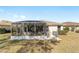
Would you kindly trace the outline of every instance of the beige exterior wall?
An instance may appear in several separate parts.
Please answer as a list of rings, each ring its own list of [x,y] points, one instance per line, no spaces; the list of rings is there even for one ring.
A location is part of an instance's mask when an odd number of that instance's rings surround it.
[[[79,27],[75,27],[74,31],[79,30]]]
[[[61,26],[60,30],[63,30],[64,28],[65,27]]]
[[[51,26],[47,27],[49,28],[49,37],[54,37],[53,32],[55,32],[53,31],[58,32],[58,27],[56,26]]]

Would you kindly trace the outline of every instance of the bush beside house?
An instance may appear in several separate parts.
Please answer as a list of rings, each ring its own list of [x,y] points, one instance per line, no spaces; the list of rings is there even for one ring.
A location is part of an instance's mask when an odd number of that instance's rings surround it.
[[[72,26],[71,31],[74,31],[75,27],[73,27]]]
[[[66,35],[67,31],[61,30],[59,31],[59,35]]]
[[[66,32],[70,31],[69,30],[69,27],[65,27],[63,30]]]
[[[77,33],[79,33],[79,30],[74,31]]]
[[[0,21],[0,34],[9,33],[11,32],[10,27],[11,29],[11,24],[12,22],[4,20]]]
[[[10,33],[10,30],[6,30],[5,28],[0,28],[0,34],[9,33]]]
[[[70,28],[66,27],[62,30],[59,30],[59,35],[66,35],[68,33],[69,29]]]

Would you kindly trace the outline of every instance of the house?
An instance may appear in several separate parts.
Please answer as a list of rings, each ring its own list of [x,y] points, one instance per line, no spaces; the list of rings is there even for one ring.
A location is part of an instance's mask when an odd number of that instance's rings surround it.
[[[58,37],[58,31],[60,28],[62,24],[54,22],[46,21],[36,21],[32,20],[34,21],[31,20],[29,21],[23,21],[13,22],[11,26],[12,26],[11,29],[12,29],[11,32],[12,33],[11,40],[18,40],[25,39],[29,40],[36,39],[42,40],[49,39],[56,40],[60,40]]]
[[[65,27],[69,27],[69,31],[74,31],[79,30],[79,23],[75,22],[64,22],[63,25],[63,29]]]

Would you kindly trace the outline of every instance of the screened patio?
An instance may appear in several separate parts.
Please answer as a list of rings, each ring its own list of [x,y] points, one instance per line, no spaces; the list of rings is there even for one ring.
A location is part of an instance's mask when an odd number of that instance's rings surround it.
[[[12,30],[11,33],[12,31],[12,36],[48,36],[48,25],[47,27],[46,23],[37,21],[28,21],[24,22],[16,22],[12,24]]]

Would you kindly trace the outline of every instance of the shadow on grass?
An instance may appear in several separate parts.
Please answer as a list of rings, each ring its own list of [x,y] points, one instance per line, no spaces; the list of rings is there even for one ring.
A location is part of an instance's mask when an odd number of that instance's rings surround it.
[[[26,47],[23,47],[19,49],[16,53],[26,53],[28,51]]]
[[[0,48],[3,48],[7,46],[8,44],[8,40],[3,40],[5,41],[0,41]]]
[[[47,40],[46,41],[42,40],[37,40],[39,41],[31,41],[25,42],[27,43],[23,45],[23,47],[18,50],[17,53],[26,53],[30,52],[31,53],[35,53],[37,50],[39,53],[43,53],[41,52],[46,53],[51,53],[51,51],[54,47],[53,48],[53,44],[56,45],[58,45],[56,44],[60,42]]]
[[[51,41],[52,44],[56,45],[60,42],[55,41]]]
[[[9,37],[6,38],[0,39],[0,48],[3,48],[8,45],[9,39],[8,41]]]
[[[8,42],[11,44],[15,44],[20,42],[21,41],[23,40],[12,40]]]

